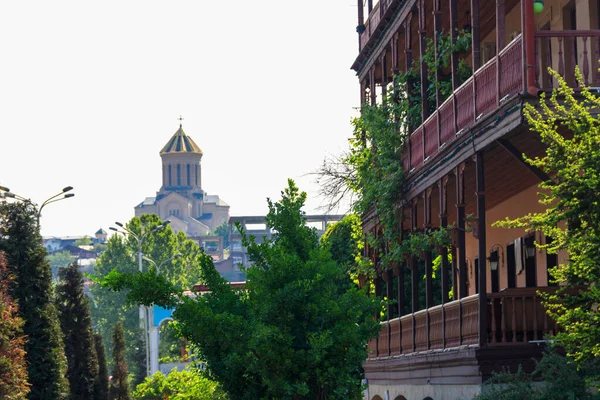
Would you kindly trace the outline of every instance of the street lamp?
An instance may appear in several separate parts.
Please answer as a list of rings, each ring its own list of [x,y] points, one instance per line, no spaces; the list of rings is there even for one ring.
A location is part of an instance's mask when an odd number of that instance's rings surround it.
[[[142,256],[143,260],[147,261],[154,265],[157,271],[157,275],[160,274],[160,269],[161,267],[169,262],[179,258],[183,256],[182,255],[178,253],[173,256],[163,261],[157,265],[156,262],[149,258],[145,256]]]
[[[73,190],[73,186],[65,186],[61,192],[52,196],[44,201],[39,208],[37,212],[36,218],[37,224],[38,229],[39,229],[41,213],[42,209],[47,205],[55,202],[70,198],[75,196],[75,194],[66,192]],[[10,192],[9,188],[0,185],[0,192],[4,192],[0,198],[11,198],[19,201],[28,202],[34,204],[31,200],[17,194]],[[62,195],[59,199],[58,197]]]
[[[137,234],[118,221],[114,223],[120,228],[110,227],[108,228],[125,236],[128,234],[136,240],[138,245],[138,266],[139,272],[143,272],[143,264],[142,262],[144,258],[142,251],[142,245],[145,238],[150,234],[165,228],[171,221],[166,220],[161,224],[145,232],[142,231],[142,235],[141,236]],[[149,344],[149,324],[148,307],[141,305],[139,311],[140,319],[140,325],[144,332],[144,336],[146,355],[146,364],[147,376],[150,376]]]

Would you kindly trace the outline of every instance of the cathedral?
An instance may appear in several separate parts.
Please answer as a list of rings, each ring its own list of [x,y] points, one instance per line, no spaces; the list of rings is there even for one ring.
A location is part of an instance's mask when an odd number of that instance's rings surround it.
[[[155,197],[148,197],[135,207],[135,216],[155,213],[163,220],[169,220],[171,228],[176,232],[182,231],[190,237],[197,237],[206,236],[229,219],[229,205],[220,199],[218,195],[209,195],[202,189],[201,180],[201,160],[203,153],[199,146],[183,131],[181,123],[179,128],[162,149],[160,153],[162,161],[162,185]]]

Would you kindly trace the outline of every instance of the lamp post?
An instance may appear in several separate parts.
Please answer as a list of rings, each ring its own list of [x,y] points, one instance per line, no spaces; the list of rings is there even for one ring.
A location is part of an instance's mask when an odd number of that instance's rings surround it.
[[[150,362],[150,374],[153,374],[158,371],[158,362],[159,340],[159,327],[149,322],[154,320],[154,307],[148,314],[148,331]],[[179,253],[165,260],[158,264],[151,259],[144,256],[143,259],[153,264],[156,269],[156,275],[160,274],[161,267],[169,262],[170,262],[183,256]]]
[[[45,200],[38,209],[36,217],[37,227],[39,230],[40,222],[41,212],[44,207],[49,204],[76,196],[74,193],[66,193],[74,189],[72,186],[65,186],[61,192],[54,195]],[[28,202],[34,204],[31,200],[17,194],[11,192],[9,188],[0,185],[0,192],[4,192],[0,198],[11,198],[19,201]],[[62,195],[63,197],[57,198]]]
[[[137,241],[138,247],[138,266],[139,272],[143,272],[143,261],[144,257],[142,251],[142,245],[144,240],[148,235],[164,228],[171,222],[169,221],[164,221],[163,223],[139,235],[128,228],[123,224],[119,222],[114,223],[120,228],[110,227],[109,229],[121,234],[125,236],[129,235]],[[146,368],[147,376],[150,376],[149,343],[149,324],[148,307],[141,305],[139,311],[140,319],[140,325],[144,332],[144,336],[146,355]]]

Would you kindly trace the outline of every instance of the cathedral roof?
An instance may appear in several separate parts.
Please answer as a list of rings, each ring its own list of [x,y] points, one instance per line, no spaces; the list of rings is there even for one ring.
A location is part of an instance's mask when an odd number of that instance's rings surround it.
[[[203,153],[197,144],[189,137],[185,133],[182,128],[181,124],[179,128],[163,148],[160,152],[160,155],[169,154],[192,153],[202,155]]]

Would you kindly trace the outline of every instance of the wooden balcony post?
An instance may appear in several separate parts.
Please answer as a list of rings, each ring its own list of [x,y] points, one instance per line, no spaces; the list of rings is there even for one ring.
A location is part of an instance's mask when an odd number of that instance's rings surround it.
[[[360,103],[361,107],[365,104],[366,100],[366,83],[364,80],[360,82]]]
[[[447,196],[447,189],[448,177],[445,176],[438,181],[439,193],[440,226],[443,230],[447,227],[448,223]],[[441,266],[440,264],[441,272],[441,276],[442,304],[452,300],[448,298],[449,286],[449,281],[448,248],[444,246],[441,250]]]
[[[370,95],[371,105],[376,105],[376,93],[375,72],[375,64],[374,64],[369,71],[370,89]]]
[[[373,0],[367,0],[367,5],[368,13],[370,14],[373,8]]]
[[[458,132],[457,117],[457,104],[454,92],[459,87],[460,83],[459,84],[458,69],[459,55],[455,50],[451,54],[451,65],[450,63],[451,71],[453,92],[452,95],[454,97],[453,106],[453,115],[454,133]],[[453,45],[457,40],[458,25],[457,6],[457,0],[449,0],[450,22],[450,30],[451,44]]]
[[[398,51],[398,46],[399,34],[397,31],[397,33],[393,35],[391,42],[391,63],[392,75],[396,74],[399,72]]]
[[[432,255],[431,251],[425,251],[424,256],[425,270],[426,284],[425,288],[426,292],[426,309],[433,307],[432,269]],[[431,188],[427,188],[423,193],[424,207],[423,205],[424,227],[424,232],[427,233],[431,228]],[[431,326],[429,312],[429,310],[426,315],[427,337],[427,348],[430,349],[430,338]]]
[[[422,112],[422,122],[424,123],[429,116],[429,108],[427,91],[428,85],[428,75],[427,66],[423,58],[426,51],[426,5],[425,0],[418,0],[419,26],[419,39],[421,60],[420,65],[421,90]]]
[[[382,104],[385,104],[387,101],[387,77],[386,62],[386,58],[385,51],[384,51],[379,60],[380,60],[382,78],[381,79],[381,92]]]
[[[434,29],[434,38],[435,56],[436,64],[438,64],[439,39],[439,35],[442,31],[441,18],[441,13],[440,0],[433,0],[433,7]],[[442,97],[440,89],[438,84],[442,79],[441,75],[442,73],[441,68],[437,68],[435,77],[436,81],[436,113],[438,114],[437,121],[438,143],[438,147],[442,145],[441,128],[441,119],[439,116],[439,109],[442,104]]]
[[[391,303],[394,298],[394,294],[393,279],[394,278],[393,271],[392,269],[388,269],[385,273],[386,273],[386,280],[387,278],[386,287],[386,296],[388,300],[387,311],[387,317],[388,321],[392,319],[393,319],[393,306]]]
[[[480,0],[471,0],[471,24],[472,46],[472,52],[473,74],[481,67],[480,42]]]
[[[465,164],[463,163],[455,169],[456,179],[456,195],[458,242],[457,250],[458,280],[458,290],[460,299],[464,298],[468,296],[467,289],[466,245],[465,232],[465,215],[464,192],[464,174]]]
[[[418,285],[419,281],[418,266],[418,261],[416,256],[412,256],[410,260],[411,264],[410,266],[411,270],[411,301],[412,323],[412,345],[413,347],[412,352],[416,351],[416,328],[414,312],[415,313],[419,311],[418,298]],[[411,223],[413,231],[417,229],[417,216],[418,199],[414,199],[412,206]]]
[[[524,91],[537,97],[538,91],[535,85],[535,67],[536,63],[535,56],[535,24],[533,8],[533,0],[521,0],[522,27],[523,37],[524,71]]]
[[[478,267],[479,271],[478,275],[479,283],[479,348],[487,346],[488,327],[487,322],[488,317],[487,312],[487,291],[486,287],[487,279],[487,264],[486,227],[485,190],[484,167],[484,156],[483,151],[476,152],[476,186],[477,198],[478,236],[478,251],[479,263]]]
[[[357,0],[358,12],[358,26],[364,25],[364,5],[363,0]]]
[[[412,32],[411,27],[412,13],[408,13],[406,20],[404,23],[405,57],[405,71],[408,72],[412,67],[413,60],[412,59]],[[406,84],[407,96],[411,94],[413,90],[413,83],[412,79],[408,79]],[[415,127],[411,126],[410,122],[409,120],[408,127],[408,133],[410,134]]]
[[[505,0],[496,0],[496,55],[500,54],[500,51],[504,48],[506,43],[505,34]],[[497,56],[496,65],[496,104],[498,105],[501,98],[501,73],[502,69],[501,62],[501,58]]]
[[[440,253],[441,260],[440,264],[441,282],[441,287],[442,295],[441,293],[442,313],[442,347],[446,349],[446,310],[444,306],[448,300],[448,294],[449,290],[448,283],[448,247],[442,247]],[[439,192],[440,228],[444,230],[447,226],[447,187],[448,177],[444,176],[438,181]]]

